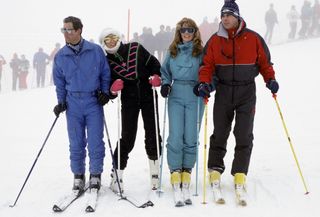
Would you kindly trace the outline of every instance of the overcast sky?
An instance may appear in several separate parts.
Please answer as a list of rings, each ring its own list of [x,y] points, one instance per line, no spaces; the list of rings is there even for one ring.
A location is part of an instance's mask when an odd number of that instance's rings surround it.
[[[64,43],[63,36],[60,32],[63,18],[70,15],[80,17],[84,25],[83,37],[87,39],[93,38],[96,41],[102,29],[106,27],[115,27],[127,37],[128,16],[128,8],[131,12],[130,35],[134,32],[141,32],[143,26],[153,27],[154,34],[158,31],[160,24],[169,25],[173,26],[183,17],[189,17],[194,19],[198,24],[202,21],[204,16],[208,16],[209,21],[213,21],[214,17],[219,16],[219,12],[223,4],[224,0],[201,0],[197,1],[185,0],[163,0],[159,1],[149,0],[117,0],[112,1],[108,0],[38,0],[8,0],[1,3],[0,23],[1,28],[0,35],[0,53],[11,57],[13,52],[23,53],[35,51],[41,46],[45,51],[50,52],[56,42]],[[287,25],[287,21],[285,15],[292,4],[296,4],[299,12],[304,0],[284,0],[280,1],[250,0],[237,0],[240,10],[241,15],[246,19],[248,26],[259,32],[264,33],[265,29],[264,22],[264,13],[268,8],[270,3],[274,2],[276,11],[278,12],[280,23]]]

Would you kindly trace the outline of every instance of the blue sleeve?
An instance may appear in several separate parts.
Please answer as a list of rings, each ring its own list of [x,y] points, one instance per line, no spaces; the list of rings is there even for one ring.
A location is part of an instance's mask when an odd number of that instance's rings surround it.
[[[66,86],[66,81],[62,71],[61,67],[59,67],[59,62],[57,57],[56,55],[56,59],[55,57],[52,71],[53,69],[53,77],[54,83],[56,87],[56,91],[58,103],[65,103],[66,101],[66,93],[67,95]]]
[[[170,84],[171,86],[172,80],[172,74],[170,68],[170,60],[171,58],[169,52],[166,56],[164,61],[161,67],[160,71],[161,73],[162,85],[166,84]]]
[[[109,94],[109,90],[111,79],[111,74],[110,69],[107,58],[104,54],[103,50],[100,47],[99,49],[99,55],[101,59],[100,72],[100,83],[101,91],[102,91]]]

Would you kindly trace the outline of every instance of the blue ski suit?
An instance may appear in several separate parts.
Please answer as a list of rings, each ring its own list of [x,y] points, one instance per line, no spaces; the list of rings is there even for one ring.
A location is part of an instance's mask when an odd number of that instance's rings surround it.
[[[57,53],[54,59],[53,72],[54,83],[56,87],[56,91],[58,103],[67,103],[67,108],[66,113],[68,134],[71,165],[71,169],[74,174],[85,174],[86,147],[88,143],[89,167],[90,174],[101,174],[103,171],[103,163],[105,155],[105,147],[103,139],[103,126],[104,120],[103,107],[98,104],[96,95],[97,89],[109,94],[110,74],[110,69],[103,51],[100,46],[93,44],[83,39],[80,43],[80,51],[76,52],[66,45]]]
[[[188,43],[178,45],[179,51],[176,57],[174,59],[169,53],[166,57],[162,65],[161,70],[162,85],[168,84],[172,85],[171,93],[168,98],[169,135],[167,141],[167,160],[170,171],[185,169],[193,169],[196,160],[198,132],[197,129],[197,119],[200,123],[203,113],[204,107],[203,102],[196,97],[193,92],[193,88],[198,80],[198,71],[202,59],[202,55],[195,57],[192,56],[193,42],[186,42]],[[199,120],[198,118],[198,103],[199,104]]]

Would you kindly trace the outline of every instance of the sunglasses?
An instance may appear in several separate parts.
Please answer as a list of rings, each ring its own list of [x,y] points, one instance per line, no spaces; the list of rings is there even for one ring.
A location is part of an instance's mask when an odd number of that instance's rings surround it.
[[[118,36],[114,35],[110,36],[109,36],[104,39],[105,44],[106,43],[110,43],[112,41],[117,42],[120,38]]]
[[[183,27],[180,29],[180,33],[182,34],[187,33],[191,34],[195,32],[195,28],[189,27]]]
[[[61,28],[61,33],[65,34],[66,33],[71,34],[74,29],[75,31],[75,29]]]

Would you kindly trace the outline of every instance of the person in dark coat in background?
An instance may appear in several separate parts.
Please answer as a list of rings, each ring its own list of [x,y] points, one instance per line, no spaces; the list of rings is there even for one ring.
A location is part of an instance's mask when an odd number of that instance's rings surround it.
[[[234,177],[237,198],[241,198],[245,189],[246,177],[248,171],[253,143],[253,128],[256,100],[256,91],[255,78],[260,72],[267,86],[273,94],[277,93],[279,85],[275,78],[275,73],[272,66],[270,54],[267,45],[261,36],[257,33],[247,28],[244,20],[240,15],[239,7],[234,0],[226,0],[221,10],[221,18],[220,27],[217,33],[212,36],[205,47],[203,63],[199,71],[199,83],[194,87],[195,94],[206,98],[210,97],[210,92],[216,89],[213,113],[213,117],[214,131],[210,138],[210,145],[208,161],[209,181],[212,187],[220,187],[220,176],[225,170],[224,158],[227,151],[227,142],[231,129],[233,121],[235,117],[235,123],[233,131],[236,143],[234,157],[231,170],[231,173]],[[211,85],[213,79],[216,81]]]
[[[121,36],[119,32],[111,28],[105,28],[100,35],[100,43],[108,59],[112,74],[111,93],[115,98],[120,90],[121,92],[121,129],[122,129],[120,142],[114,152],[114,162],[120,182],[121,191],[123,191],[123,172],[127,165],[129,154],[133,149],[136,137],[138,125],[138,118],[141,111],[145,132],[145,147],[147,155],[149,159],[151,183],[153,189],[158,188],[159,172],[159,161],[158,157],[161,153],[161,149],[160,145],[161,141],[159,127],[158,113],[156,115],[158,126],[158,132],[156,132],[155,123],[155,116],[154,105],[158,111],[157,96],[157,91],[153,96],[153,88],[157,87],[161,85],[160,72],[160,62],[140,44],[136,42],[125,44],[121,43]],[[114,169],[112,173],[111,189],[116,192],[119,192],[116,177]],[[120,165],[118,165],[118,147],[120,144]],[[157,133],[158,135],[159,146],[157,149]],[[155,106],[153,97],[155,97],[156,104]]]
[[[15,53],[14,52],[13,57],[10,62],[10,66],[12,70],[12,90],[15,91],[16,91],[19,77],[20,69],[20,58],[19,60],[18,55],[19,54]]]
[[[45,83],[46,73],[46,67],[49,63],[50,59],[49,55],[43,51],[43,48],[39,48],[38,52],[35,53],[33,59],[33,68],[36,69],[36,75],[37,87],[44,87]]]
[[[275,10],[274,9],[274,5],[272,4],[270,4],[270,8],[269,9],[266,13],[265,15],[266,31],[264,38],[266,40],[268,44],[270,44],[272,39],[274,27],[278,22],[277,14]]]
[[[7,64],[6,63],[6,62],[5,58],[1,55],[0,56],[0,93],[1,91],[1,81],[2,77],[3,65]]]

